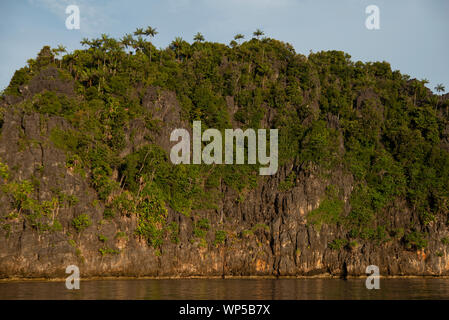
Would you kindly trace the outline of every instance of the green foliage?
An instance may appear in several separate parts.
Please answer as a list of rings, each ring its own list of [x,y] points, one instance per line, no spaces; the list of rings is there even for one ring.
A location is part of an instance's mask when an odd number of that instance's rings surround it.
[[[57,232],[62,230],[62,226],[56,217],[59,208],[64,206],[64,199],[61,197],[62,193],[58,194],[58,193],[49,200],[43,200],[39,201],[34,198],[35,187],[39,185],[39,181],[34,179],[30,180],[11,181],[2,185],[1,186],[2,191],[8,195],[10,199],[10,204],[13,210],[5,217],[6,220],[15,218],[26,219],[31,226],[39,232]],[[4,177],[9,177],[9,171],[6,165],[2,165]]]
[[[388,233],[385,227],[383,226],[372,227],[368,226],[364,226],[362,227],[356,231],[353,228],[354,234],[353,233],[354,238],[356,236],[364,240],[368,240],[373,241],[379,244],[386,242],[390,240]]]
[[[165,231],[166,218],[167,214],[167,210],[163,201],[153,196],[149,196],[144,197],[137,207],[138,221],[136,230],[136,234],[146,239],[147,243],[157,250],[162,244]]]
[[[336,224],[342,220],[343,207],[344,205],[343,201],[338,198],[338,191],[334,185],[331,185],[326,188],[326,197],[320,204],[318,208],[311,211],[307,216],[308,221],[312,224],[316,226],[319,231],[323,224]]]
[[[126,233],[122,231],[118,231],[115,236],[116,239],[128,239],[128,237]]]
[[[10,234],[11,234],[11,230],[12,228],[10,224],[3,223],[5,224],[1,224],[1,228],[6,232],[5,237],[6,239],[9,238]]]
[[[290,190],[294,187],[296,178],[296,173],[292,171],[286,178],[286,179],[279,184],[278,190],[282,192],[284,192]]]
[[[248,190],[256,187],[258,182],[257,166],[247,165],[236,166],[172,165],[165,151],[155,145],[152,134],[160,128],[160,120],[156,111],[165,91],[174,92],[182,110],[181,121],[201,120],[204,128],[228,129],[233,123],[242,128],[257,128],[268,125],[279,130],[279,165],[297,163],[304,170],[343,171],[351,173],[354,178],[350,201],[351,212],[342,218],[343,204],[340,196],[328,195],[307,218],[315,225],[340,223],[355,237],[386,242],[389,232],[376,224],[380,215],[398,200],[405,200],[410,208],[418,214],[423,225],[433,221],[438,214],[449,214],[449,154],[445,147],[447,120],[447,103],[427,90],[424,83],[392,69],[387,62],[353,62],[348,54],[338,51],[310,53],[308,57],[296,53],[291,45],[269,38],[258,39],[263,33],[258,31],[255,39],[229,46],[205,41],[200,33],[192,45],[178,37],[165,49],[156,49],[149,39],[157,33],[152,27],[116,40],[105,35],[97,39],[86,39],[81,43],[88,48],[63,55],[64,48],[43,47],[36,58],[15,73],[3,95],[21,96],[22,87],[41,71],[50,67],[57,68],[60,79],[74,81],[77,97],[73,98],[51,91],[44,91],[16,106],[27,112],[38,112],[45,118],[49,116],[62,116],[69,125],[51,130],[50,138],[54,145],[67,153],[66,167],[87,178],[106,208],[104,218],[111,218],[117,213],[128,216],[136,214],[142,223],[136,231],[156,247],[160,246],[166,227],[162,222],[146,214],[145,203],[149,199],[188,216],[196,209],[216,208],[223,184],[237,191],[237,198],[243,201]],[[40,203],[34,199],[33,181],[9,181],[8,167],[0,162],[0,175],[12,200],[13,214],[25,215],[44,230],[54,223],[45,215],[61,204]],[[140,148],[129,151],[135,124],[142,121],[149,132]],[[279,186],[279,192],[287,191],[294,187],[296,176],[292,173]],[[157,88],[154,107],[148,107],[147,87]],[[64,203],[73,206],[78,201],[66,199]],[[4,110],[0,110],[0,126],[2,122]],[[136,54],[129,54],[129,48],[133,48]],[[235,40],[243,39],[240,34]]]
[[[357,241],[353,240],[349,242],[348,245],[349,248],[354,249],[358,247],[359,245]]]
[[[82,167],[82,159],[76,154],[69,154],[67,157],[66,163],[66,167],[69,169],[73,169],[78,173],[85,177],[85,173]]]
[[[8,165],[2,162],[0,158],[0,177],[5,180],[8,180],[9,176],[9,169]]]
[[[208,219],[206,218],[202,218],[196,222],[195,223],[193,229],[193,234],[196,238],[200,238],[200,241],[206,238],[207,232],[208,232],[210,228],[210,224]]]
[[[442,244],[447,245],[449,245],[449,238],[445,237],[441,239]]]
[[[404,228],[400,228],[392,230],[392,236],[396,238],[396,239],[400,239],[404,236],[405,232]]]
[[[20,90],[20,86],[25,85],[32,78],[31,71],[29,67],[25,67],[15,71],[15,72],[8,86],[5,90],[4,94],[6,94],[16,96],[20,96],[21,94]]]
[[[127,191],[124,191],[114,198],[112,202],[112,206],[105,208],[104,216],[110,218],[115,217],[115,211],[117,211],[124,215],[130,216],[131,214],[135,213],[137,209],[136,206],[136,200],[133,194]]]
[[[77,151],[79,147],[80,142],[78,136],[80,135],[76,132],[74,131],[66,131],[56,128],[54,128],[51,132],[50,136],[50,140],[54,143],[56,147],[69,151]],[[69,161],[71,160],[69,157]],[[70,166],[70,161],[69,164]]]
[[[74,248],[76,248],[76,244],[75,240],[71,239],[68,240],[69,245],[73,247]]]
[[[193,232],[195,237],[200,238],[205,238],[209,229],[210,229],[210,224],[208,219],[206,218],[201,218],[201,219],[197,221],[194,225],[194,229]]]
[[[110,255],[117,255],[121,252],[119,250],[106,247],[103,247],[99,249],[99,253],[103,256]]]
[[[92,222],[90,218],[87,214],[80,214],[72,220],[72,225],[76,230],[77,232],[81,232],[92,224]]]
[[[334,240],[328,244],[328,247],[332,250],[339,250],[346,246],[348,244],[348,240],[347,239],[343,239],[339,238]]]
[[[105,236],[101,234],[98,235],[98,240],[102,242],[104,242],[108,241],[108,238]]]
[[[210,224],[208,219],[207,218],[203,218],[199,220],[196,224],[197,227],[202,229],[207,230],[210,228]]]
[[[156,193],[176,211],[187,214],[195,207],[195,203],[199,203],[204,192],[199,186],[202,179],[201,174],[202,168],[197,166],[181,165],[174,165],[170,163],[166,154],[160,147],[153,145],[149,145],[142,148],[138,151],[128,156],[120,168],[120,173],[124,178],[125,187],[135,194],[143,186],[141,181],[146,181],[149,187]]]
[[[339,144],[335,130],[327,128],[326,123],[320,120],[313,123],[311,127],[305,132],[305,138],[301,141],[300,154],[301,160],[307,162],[313,162],[325,168],[330,168],[336,164],[338,153],[337,147]]]
[[[407,249],[410,249],[419,250],[427,247],[428,243],[427,239],[426,238],[426,234],[421,232],[415,231],[413,231],[405,235],[404,240],[405,245]]]
[[[59,221],[55,219],[53,222],[53,224],[49,229],[52,231],[62,231],[63,229],[62,225]]]
[[[180,242],[179,235],[179,224],[175,222],[171,222],[168,227],[168,229],[170,233],[170,241],[175,244],[177,244]]]
[[[68,204],[69,207],[72,207],[76,205],[79,201],[79,199],[74,195],[70,195],[66,197]]]
[[[215,233],[214,245],[217,246],[221,244],[224,244],[226,240],[227,234],[224,230],[217,230]]]
[[[69,107],[70,103],[68,99],[65,95],[58,95],[57,93],[50,91],[44,91],[43,93],[37,94],[34,98],[34,108],[39,112],[45,114],[53,115],[57,115],[66,114],[75,111]]]
[[[113,209],[113,208],[108,207],[104,209],[103,216],[106,219],[113,219],[111,218],[115,217],[115,213]]]
[[[263,230],[269,231],[271,229],[265,224],[260,223],[258,224],[257,224],[250,229],[248,230],[244,230],[242,233],[243,236],[255,235],[253,234],[258,230],[262,229]]]
[[[308,219],[312,225],[316,225],[319,230],[323,224],[334,224],[340,221],[343,210],[343,201],[336,199],[331,200],[326,198],[321,202],[319,207],[308,214]]]

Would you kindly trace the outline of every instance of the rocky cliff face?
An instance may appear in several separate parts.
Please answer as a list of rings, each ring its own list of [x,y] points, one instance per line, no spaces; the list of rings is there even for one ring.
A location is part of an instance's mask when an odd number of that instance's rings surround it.
[[[401,235],[389,235],[389,240],[384,242],[362,241],[335,246],[328,245],[333,241],[345,237],[346,232],[337,224],[313,225],[308,220],[309,215],[326,197],[326,187],[336,184],[342,191],[343,206],[346,212],[350,210],[349,200],[353,187],[353,177],[339,169],[327,171],[295,161],[283,165],[275,176],[259,179],[257,187],[240,194],[223,184],[219,187],[221,196],[215,209],[195,211],[195,216],[181,214],[168,207],[167,225],[175,221],[177,228],[176,241],[171,241],[172,235],[166,234],[160,249],[155,249],[134,233],[138,222],[135,215],[120,215],[106,220],[103,216],[105,206],[87,180],[87,174],[67,166],[67,155],[49,139],[53,128],[69,129],[70,125],[63,117],[47,116],[14,108],[21,100],[12,98],[3,102],[5,110],[0,140],[0,158],[9,167],[10,175],[17,181],[33,181],[35,198],[39,201],[49,200],[57,194],[66,196],[49,211],[59,220],[59,228],[45,228],[30,224],[30,220],[14,215],[3,221],[0,231],[0,277],[65,277],[65,268],[72,263],[80,267],[82,277],[107,276],[165,276],[178,277],[201,276],[303,276],[319,275],[352,276],[364,275],[367,265],[378,265],[382,275],[449,275],[449,247],[440,241],[449,235],[446,216],[438,215],[434,221],[424,226],[405,202],[398,201],[384,210],[376,223],[392,230],[427,229],[428,246],[424,249],[405,248]],[[159,92],[154,88],[146,88],[141,104],[151,110],[155,119],[159,120],[158,130],[152,132],[139,120],[131,122],[126,138],[126,145],[121,156],[126,156],[145,144],[148,136],[166,151],[170,150],[169,134],[173,128],[189,126],[181,120],[179,103],[175,94],[167,91]],[[45,89],[71,95],[73,91],[69,84],[48,80],[44,77],[24,88],[25,96],[31,96]],[[197,217],[207,218],[210,223],[203,242],[192,241]],[[0,192],[0,209],[4,217],[14,210],[14,200],[8,192]],[[92,223],[78,233],[71,221],[81,214],[88,214]],[[219,229],[226,231],[226,239],[217,244],[213,230]],[[287,189],[279,187],[290,175],[294,171],[295,179]],[[234,108],[231,96],[228,100],[229,109]],[[69,203],[71,198],[77,198],[76,203]]]

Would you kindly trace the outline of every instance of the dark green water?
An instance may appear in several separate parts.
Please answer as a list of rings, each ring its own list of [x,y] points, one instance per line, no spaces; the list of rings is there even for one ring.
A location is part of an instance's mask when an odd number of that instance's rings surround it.
[[[365,279],[352,279],[348,280],[328,279],[235,279],[224,280],[218,279],[184,279],[182,280],[109,280],[81,281],[79,290],[67,290],[64,282],[0,282],[0,299],[143,299],[234,299],[238,300],[247,299],[449,299],[449,279],[380,279],[380,290],[368,290],[365,286]]]

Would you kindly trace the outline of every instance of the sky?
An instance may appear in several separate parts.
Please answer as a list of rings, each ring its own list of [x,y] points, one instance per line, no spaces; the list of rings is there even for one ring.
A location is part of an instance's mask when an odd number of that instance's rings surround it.
[[[0,91],[7,87],[14,71],[24,66],[29,58],[34,58],[44,45],[56,46],[61,43],[70,51],[81,48],[80,42],[84,37],[97,38],[103,33],[119,38],[139,27],[153,26],[159,32],[152,42],[157,47],[167,47],[175,37],[179,36],[192,43],[194,34],[201,32],[208,41],[229,43],[237,33],[243,33],[248,40],[257,28],[263,29],[266,36],[292,44],[297,53],[306,54],[323,50],[341,50],[351,55],[354,61],[388,61],[393,69],[409,75],[413,78],[430,80],[428,87],[432,89],[441,82],[449,92],[449,1],[443,0],[226,0],[68,0],[1,0],[0,8]],[[68,5],[77,5],[80,10],[80,29],[67,30],[65,21],[68,16],[65,12]],[[368,5],[376,5],[379,9],[379,29],[371,30],[366,27],[365,22],[369,15],[365,11]]]

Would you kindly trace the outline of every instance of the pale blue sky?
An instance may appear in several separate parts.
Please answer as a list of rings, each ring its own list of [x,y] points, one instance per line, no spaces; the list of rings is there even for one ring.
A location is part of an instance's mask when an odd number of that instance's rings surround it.
[[[153,26],[159,31],[153,42],[157,47],[165,47],[178,35],[191,42],[194,34],[199,31],[210,41],[228,43],[236,33],[243,33],[248,40],[255,28],[261,28],[267,36],[291,43],[297,52],[307,55],[310,50],[342,50],[350,54],[354,61],[389,61],[392,67],[419,79],[426,78],[431,81],[428,87],[432,88],[438,83],[443,83],[449,92],[449,1],[441,0],[275,0],[106,0],[93,1],[85,0],[29,0],[9,1],[1,0],[0,5],[0,39],[2,46],[0,53],[0,90],[7,86],[15,70],[25,65],[27,59],[34,57],[43,45],[63,44],[70,50],[81,47],[79,43],[83,37],[98,37],[102,32],[117,37],[132,32],[138,27]],[[80,6],[81,30],[67,30],[65,26],[65,9],[70,3]],[[368,30],[365,26],[365,8],[372,3],[380,8],[380,30]]]

